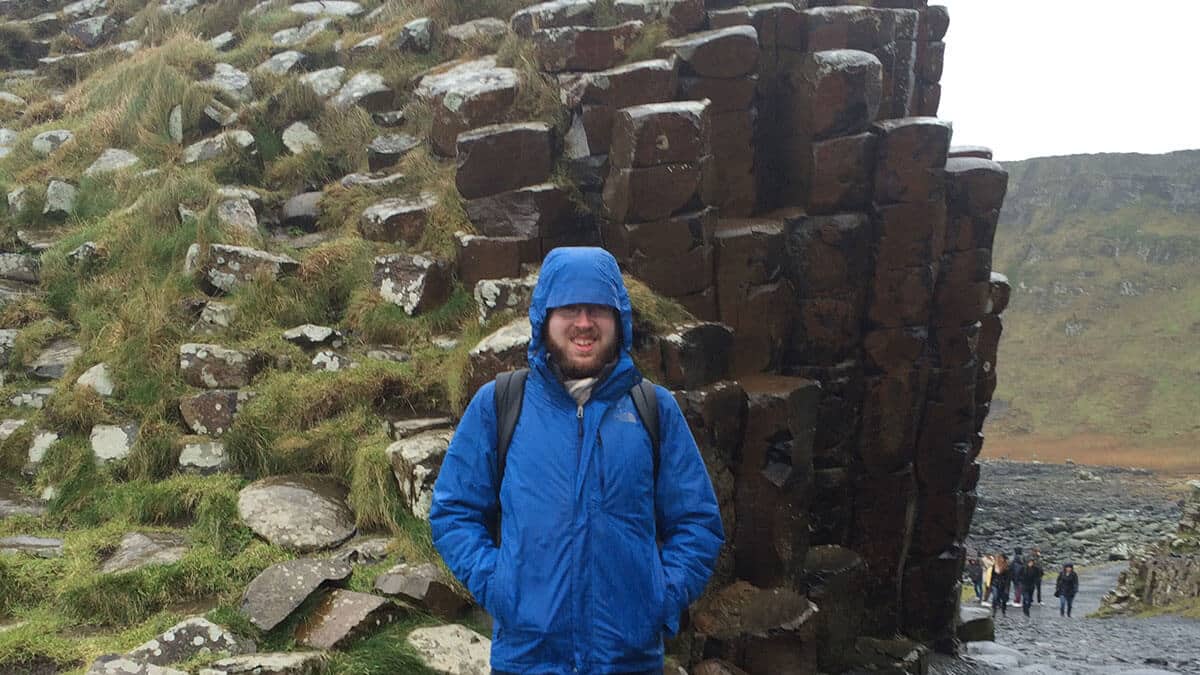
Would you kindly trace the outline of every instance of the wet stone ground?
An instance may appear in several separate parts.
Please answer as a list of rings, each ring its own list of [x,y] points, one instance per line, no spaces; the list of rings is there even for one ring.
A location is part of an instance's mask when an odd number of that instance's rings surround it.
[[[1027,619],[1019,607],[1009,606],[1007,616],[996,617],[996,646],[983,649],[1016,658],[1016,664],[988,665],[986,658],[935,657],[931,672],[937,675],[980,675],[994,673],[1032,675],[1116,674],[1145,675],[1168,672],[1200,674],[1200,621],[1175,616],[1090,618],[1127,564],[1107,561],[1105,552],[1121,539],[1137,547],[1173,530],[1180,511],[1173,486],[1181,480],[1160,478],[1146,472],[1123,469],[997,462],[984,464],[979,491],[979,506],[968,550],[1011,550],[1014,545],[1038,545],[1055,564],[1068,558],[1080,564],[1080,588],[1072,618],[1060,618],[1051,578],[1043,587],[1043,605],[1034,605]],[[1046,532],[1047,525],[1070,523],[1072,528],[1081,523],[1112,523],[1084,528],[1082,537]]]

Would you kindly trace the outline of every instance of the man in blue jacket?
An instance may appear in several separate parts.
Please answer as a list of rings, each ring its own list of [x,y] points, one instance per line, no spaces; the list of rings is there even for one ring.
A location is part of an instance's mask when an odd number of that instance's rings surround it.
[[[669,391],[656,386],[660,436],[657,472],[651,438],[640,420],[629,391],[643,379],[632,362],[632,311],[616,260],[601,248],[556,248],[545,259],[530,307],[532,338],[528,352],[529,373],[520,416],[509,444],[502,479],[499,475],[494,381],[480,388],[465,411],[443,463],[435,488],[430,518],[435,545],[448,565],[494,619],[491,665],[496,672],[546,675],[662,673],[663,635],[676,633],[681,612],[703,592],[724,538],[718,508],[707,472],[683,415]],[[500,545],[488,532],[500,513]]]

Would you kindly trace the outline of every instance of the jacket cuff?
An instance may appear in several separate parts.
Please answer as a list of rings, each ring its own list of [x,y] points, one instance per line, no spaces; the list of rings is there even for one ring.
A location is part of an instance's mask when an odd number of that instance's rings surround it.
[[[668,583],[665,588],[664,597],[664,612],[663,627],[666,633],[667,637],[673,637],[678,633],[679,629],[680,617],[681,609],[678,602],[675,598],[670,584]]]

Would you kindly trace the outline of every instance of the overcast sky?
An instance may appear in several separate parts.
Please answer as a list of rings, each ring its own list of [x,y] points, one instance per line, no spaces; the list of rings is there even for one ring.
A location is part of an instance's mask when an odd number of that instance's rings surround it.
[[[1200,147],[1200,0],[930,0],[948,7],[951,19],[939,116],[954,122],[954,144],[991,146],[998,161],[1042,156],[1102,152],[1159,153]]]

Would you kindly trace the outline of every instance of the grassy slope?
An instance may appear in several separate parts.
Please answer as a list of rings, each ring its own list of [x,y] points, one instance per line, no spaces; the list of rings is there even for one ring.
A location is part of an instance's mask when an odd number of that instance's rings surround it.
[[[1003,441],[1028,433],[1046,437],[1066,437],[1083,434],[1113,436],[1135,445],[1195,447],[1200,431],[1194,412],[1200,403],[1200,280],[1195,274],[1200,254],[1200,208],[1183,196],[1200,180],[1199,153],[1179,153],[1162,157],[1108,156],[1045,159],[1011,164],[1010,197],[996,238],[995,269],[1008,275],[1016,290],[1005,318],[998,365],[1000,378],[996,398],[1011,403],[1011,410],[989,425],[989,433]],[[1151,176],[1164,176],[1173,186],[1175,197],[1169,200],[1152,187]],[[1125,193],[1119,179],[1130,177],[1148,190]],[[1121,282],[1131,282],[1136,296],[1122,295]],[[1069,322],[1083,328],[1077,336],[1068,335]]]

